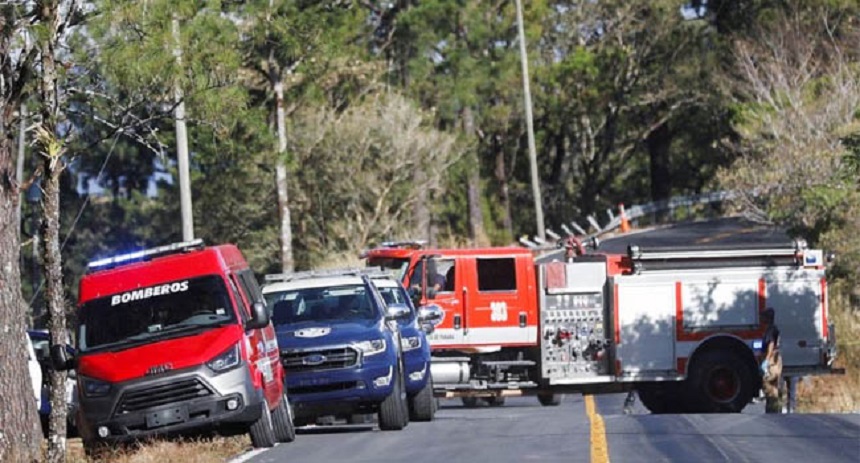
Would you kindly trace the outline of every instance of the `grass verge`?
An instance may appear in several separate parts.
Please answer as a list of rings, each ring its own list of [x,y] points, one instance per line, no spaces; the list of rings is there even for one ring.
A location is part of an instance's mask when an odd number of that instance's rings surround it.
[[[80,439],[73,439],[69,441],[67,463],[93,463],[100,462],[123,463],[159,463],[166,462],[199,463],[224,462],[243,453],[251,448],[250,440],[246,434],[237,436],[176,440],[156,440],[149,442],[134,444],[129,446],[104,449],[97,458],[87,457],[84,452]]]
[[[836,375],[812,377],[798,385],[797,402],[799,411],[810,413],[860,412],[860,309],[852,306],[849,289],[843,284],[832,285],[830,292],[830,320],[835,324],[838,350],[835,366],[847,369],[845,375]]]

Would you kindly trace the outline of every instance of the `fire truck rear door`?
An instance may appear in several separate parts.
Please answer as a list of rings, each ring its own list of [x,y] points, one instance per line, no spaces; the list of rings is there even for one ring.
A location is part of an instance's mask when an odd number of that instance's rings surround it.
[[[766,296],[767,306],[775,309],[775,322],[780,331],[780,349],[784,366],[811,366],[820,363],[823,334],[823,306],[825,302],[822,293],[824,285],[820,282],[824,276],[824,270],[790,268],[777,270],[773,275],[767,277],[767,291]]]

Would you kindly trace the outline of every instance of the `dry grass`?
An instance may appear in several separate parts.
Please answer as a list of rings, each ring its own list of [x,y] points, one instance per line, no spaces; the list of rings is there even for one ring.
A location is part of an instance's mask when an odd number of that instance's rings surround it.
[[[838,355],[835,365],[846,369],[846,375],[840,375],[813,377],[798,386],[798,410],[805,412],[860,412],[860,309],[851,305],[847,290],[843,287],[833,286],[830,291],[830,318],[836,326]]]
[[[161,440],[138,444],[123,448],[105,449],[99,458],[86,458],[79,438],[70,441],[67,462],[72,463],[93,463],[100,462],[123,463],[161,463],[166,462],[197,463],[224,462],[250,449],[250,441],[247,435],[237,436],[179,440]]]

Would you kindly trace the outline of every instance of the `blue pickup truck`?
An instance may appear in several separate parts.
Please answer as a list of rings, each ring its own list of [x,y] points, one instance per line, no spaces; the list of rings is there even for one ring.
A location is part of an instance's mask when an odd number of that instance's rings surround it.
[[[401,306],[409,309],[409,315],[397,320],[400,328],[405,369],[405,377],[410,419],[416,421],[433,421],[436,409],[436,402],[433,396],[433,385],[430,372],[431,352],[425,335],[434,330],[436,324],[441,320],[443,313],[439,307],[431,305],[416,311],[409,294],[396,277],[385,272],[374,272],[370,269],[370,276],[388,306]]]
[[[402,340],[398,320],[410,317],[409,307],[398,305],[388,306],[370,278],[361,272],[329,271],[324,273],[310,272],[267,276],[263,292],[272,314],[283,364],[286,371],[286,384],[294,410],[294,418],[297,425],[315,424],[320,417],[348,418],[352,416],[377,413],[380,430],[401,430],[409,423],[406,370],[402,348]]]

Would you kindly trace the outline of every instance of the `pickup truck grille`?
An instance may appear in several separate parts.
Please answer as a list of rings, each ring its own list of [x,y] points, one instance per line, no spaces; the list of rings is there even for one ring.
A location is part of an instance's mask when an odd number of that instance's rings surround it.
[[[190,378],[154,386],[146,386],[124,392],[121,398],[117,409],[119,414],[137,411],[168,404],[209,396],[214,393],[197,378]]]
[[[359,357],[358,353],[355,349],[348,347],[340,347],[342,348],[323,349],[310,351],[294,352],[281,352],[282,363],[287,372],[315,371],[348,368],[356,365]]]

